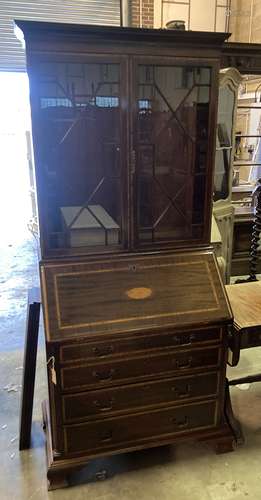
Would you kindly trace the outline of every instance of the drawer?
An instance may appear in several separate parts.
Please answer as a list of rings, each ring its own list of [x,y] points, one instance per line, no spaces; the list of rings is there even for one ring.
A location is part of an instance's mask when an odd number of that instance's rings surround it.
[[[138,335],[124,339],[111,340],[92,342],[86,342],[63,345],[60,349],[60,357],[61,363],[69,363],[84,360],[94,360],[103,358],[129,354],[142,351],[164,348],[187,346],[195,346],[200,343],[216,343],[221,341],[222,329],[218,327],[213,327],[193,331],[171,332],[162,334],[146,335]]]
[[[121,412],[129,412],[150,406],[166,405],[170,403],[174,403],[183,402],[189,399],[190,401],[197,398],[212,397],[217,395],[219,388],[219,373],[215,373],[201,374],[179,378],[170,378],[158,381],[128,385],[117,388],[108,388],[104,390],[91,391],[73,395],[64,395],[62,398],[64,423],[70,423],[97,417],[105,416],[112,413]]]
[[[100,363],[93,364],[93,363],[61,368],[61,380],[62,390],[70,391],[116,384],[127,382],[128,384],[136,379],[144,379],[161,375],[167,377],[168,375],[182,373],[190,370],[206,368],[213,368],[219,366],[221,355],[221,348],[215,347],[190,350],[183,350],[164,353],[133,358],[126,360],[116,360]]]
[[[214,427],[217,423],[217,401],[208,401],[195,404],[165,409],[155,410],[148,413],[117,417],[93,422],[68,426],[64,426],[65,454],[75,454],[85,452],[91,452],[117,449],[121,446],[126,449],[128,446],[133,447],[140,442],[148,443],[149,439],[159,438],[171,440],[172,435],[183,434],[200,429]]]

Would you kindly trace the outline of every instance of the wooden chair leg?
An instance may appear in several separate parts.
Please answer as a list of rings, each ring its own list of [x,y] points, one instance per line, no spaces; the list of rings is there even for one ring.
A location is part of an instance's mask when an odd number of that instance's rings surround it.
[[[235,439],[235,441],[237,445],[244,444],[244,437],[242,429],[239,421],[235,418],[231,402],[229,387],[229,384],[227,380],[226,387],[225,409],[225,411],[226,417],[229,425],[233,432]]]
[[[25,342],[24,357],[23,372],[22,393],[20,411],[20,422],[19,445],[19,450],[27,449],[30,448],[32,418],[34,391],[36,366],[37,350],[39,326],[40,308],[41,301],[39,288],[31,288],[28,293],[27,319],[26,323]]]

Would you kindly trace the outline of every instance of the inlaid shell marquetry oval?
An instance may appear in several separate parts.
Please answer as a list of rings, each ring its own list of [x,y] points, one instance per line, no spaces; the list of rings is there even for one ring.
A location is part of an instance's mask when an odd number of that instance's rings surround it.
[[[153,291],[149,288],[145,287],[135,287],[137,288],[132,288],[126,291],[127,296],[132,299],[139,300],[145,299],[151,296],[152,292]]]

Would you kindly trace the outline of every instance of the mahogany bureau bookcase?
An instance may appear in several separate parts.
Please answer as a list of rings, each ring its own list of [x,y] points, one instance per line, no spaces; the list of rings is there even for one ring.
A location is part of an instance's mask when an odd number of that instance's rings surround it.
[[[30,90],[39,215],[41,250],[40,268],[46,341],[49,399],[44,408],[47,431],[48,480],[50,489],[65,485],[70,472],[86,464],[92,458],[192,439],[213,441],[218,452],[232,450],[234,437],[226,416],[225,378],[229,327],[232,323],[232,315],[210,244],[211,209],[219,67],[222,45],[228,34],[53,24],[18,21],[25,37]]]

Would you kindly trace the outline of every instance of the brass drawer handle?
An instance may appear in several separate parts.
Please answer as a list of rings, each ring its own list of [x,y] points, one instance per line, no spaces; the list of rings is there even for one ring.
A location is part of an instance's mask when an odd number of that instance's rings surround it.
[[[109,369],[111,370],[100,372],[99,372],[95,370],[92,373],[93,377],[101,381],[107,380],[111,380],[114,374],[115,374],[115,370],[113,369]]]
[[[173,424],[180,429],[184,429],[187,428],[189,424],[189,420],[187,416],[185,416],[183,420],[180,420],[175,417],[173,417],[170,419],[172,424]]]
[[[108,411],[112,409],[113,407],[114,400],[112,397],[108,402],[96,400],[94,402],[95,407],[99,409],[101,411]]]
[[[92,351],[95,355],[100,357],[107,356],[113,353],[114,351],[114,346],[110,345],[108,346],[98,347],[94,347],[93,346]]]
[[[185,390],[183,392],[179,392],[179,389],[174,386],[170,389],[174,392],[175,392],[177,397],[179,398],[183,398],[190,397],[191,395],[191,388],[189,384],[187,384]]]
[[[176,367],[179,369],[186,369],[191,368],[193,358],[191,357],[190,357],[186,360],[175,360],[176,364]]]
[[[196,338],[195,334],[191,334],[185,337],[181,336],[176,336],[178,335],[173,336],[172,339],[176,345],[190,345]]]
[[[104,469],[102,470],[97,472],[95,475],[96,480],[101,481],[102,481],[108,478],[108,473],[106,469]]]
[[[107,430],[103,432],[100,437],[102,442],[108,442],[112,440],[112,436],[113,436],[112,430]]]

